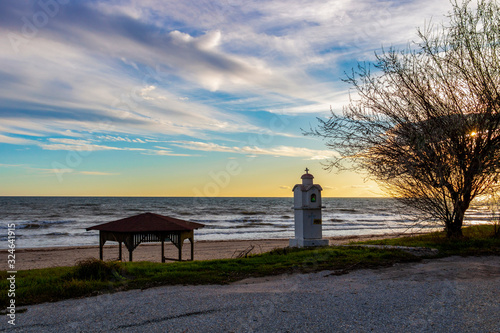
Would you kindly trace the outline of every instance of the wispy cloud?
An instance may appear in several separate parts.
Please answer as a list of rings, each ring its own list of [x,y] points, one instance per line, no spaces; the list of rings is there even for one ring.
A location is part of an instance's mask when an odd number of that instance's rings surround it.
[[[46,175],[63,174],[81,175],[88,176],[115,176],[120,174],[118,173],[111,172],[93,171],[79,171],[75,169],[71,168],[61,168],[57,169],[47,168],[34,168],[28,167],[29,170]]]
[[[38,143],[39,146],[46,150],[58,150],[81,151],[88,151],[86,152],[105,150],[116,150],[139,151],[144,151],[148,150],[144,148],[122,147],[118,147],[101,145],[93,143],[87,140],[72,139],[66,138],[50,138],[48,143]]]
[[[24,165],[20,164],[4,164],[0,163],[0,167],[9,168],[13,167],[15,168],[20,167],[24,167]]]
[[[171,148],[160,146],[149,147],[145,148],[129,147],[122,147],[98,144],[90,140],[63,138],[49,138],[47,143],[37,142],[38,146],[45,150],[57,150],[82,152],[105,151],[132,151],[139,152],[144,155],[171,156],[187,157],[192,156],[197,156],[197,155],[173,152]],[[116,142],[135,143],[146,144],[146,141],[139,139],[131,139],[127,138],[106,136],[104,137],[100,136],[99,139],[104,139],[108,141]]]
[[[150,149],[146,152],[142,154],[145,154],[150,155],[169,156],[188,157],[193,156],[197,156],[199,155],[192,154],[176,153],[171,150],[171,148],[163,147],[159,146],[155,146],[154,149]]]
[[[349,185],[351,186],[347,186],[347,187],[355,189],[369,189],[374,187],[371,185]]]
[[[287,146],[280,146],[268,148],[262,148],[254,146],[231,147],[209,142],[181,141],[173,141],[172,145],[186,149],[195,150],[215,152],[236,153],[250,155],[269,155],[279,157],[302,157],[312,159],[325,159],[337,156],[336,152],[325,150],[315,150],[306,148]]]
[[[4,143],[20,145],[27,145],[32,144],[35,142],[33,141],[28,139],[15,137],[3,135],[4,134],[0,134],[0,143]]]
[[[123,137],[117,136],[106,135],[104,136],[97,136],[97,139],[105,141],[118,142],[140,143],[146,143],[150,141],[146,139],[136,138]]]
[[[109,176],[120,175],[117,173],[104,172],[96,171],[79,171],[81,172],[77,172],[82,175],[97,176]]]

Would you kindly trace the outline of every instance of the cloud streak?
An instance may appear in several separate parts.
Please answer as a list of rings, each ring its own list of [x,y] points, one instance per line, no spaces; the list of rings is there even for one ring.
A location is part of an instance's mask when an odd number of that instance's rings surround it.
[[[29,140],[29,139],[14,137],[1,134],[0,135],[0,143],[14,144],[17,145],[26,145],[33,144],[33,141]]]
[[[108,146],[96,144],[91,142],[87,140],[79,140],[64,138],[51,138],[48,143],[39,143],[38,145],[42,148],[46,150],[62,150],[73,151],[86,152],[111,150],[134,151],[146,151],[147,149],[143,148],[121,147]]]
[[[318,160],[327,159],[338,155],[338,153],[327,150],[315,150],[306,148],[287,146],[280,146],[269,148],[262,148],[255,146],[231,147],[212,143],[188,141],[175,141],[171,144],[184,149],[215,152],[233,153],[251,155],[269,155],[277,157],[295,157],[308,158],[314,160]]]
[[[109,176],[120,175],[117,173],[103,172],[97,171],[81,171],[78,173],[82,175],[95,176]]]

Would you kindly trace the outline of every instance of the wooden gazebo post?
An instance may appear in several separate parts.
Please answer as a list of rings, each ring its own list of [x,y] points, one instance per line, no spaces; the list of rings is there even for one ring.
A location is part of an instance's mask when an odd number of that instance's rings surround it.
[[[161,237],[161,262],[164,263],[165,263],[164,248],[164,240],[165,238],[163,234]]]
[[[194,261],[194,236],[193,236],[189,238],[191,245],[190,243],[191,247],[191,261]]]
[[[99,231],[99,252],[100,260],[103,260],[103,247],[106,240],[105,236],[102,231]]]
[[[178,248],[179,259],[177,260],[182,261],[182,242],[180,242]]]

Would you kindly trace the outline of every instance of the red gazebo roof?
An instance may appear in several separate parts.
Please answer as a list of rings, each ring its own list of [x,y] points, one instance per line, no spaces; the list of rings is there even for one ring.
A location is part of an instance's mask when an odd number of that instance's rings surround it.
[[[141,214],[102,224],[86,228],[86,230],[96,230],[114,232],[130,232],[134,233],[147,232],[182,231],[189,231],[204,227],[204,224],[197,223],[152,213],[144,213]]]

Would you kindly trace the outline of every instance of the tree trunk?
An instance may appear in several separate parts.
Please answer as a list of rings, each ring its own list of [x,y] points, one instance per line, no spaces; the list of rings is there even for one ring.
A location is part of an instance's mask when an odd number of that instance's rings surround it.
[[[463,237],[462,228],[462,223],[458,224],[455,223],[456,219],[446,227],[446,234],[448,238],[459,238]]]
[[[455,218],[447,223],[446,224],[446,229],[447,237],[450,238],[459,238],[463,237],[462,229],[464,217],[465,217],[465,212],[468,208],[469,206],[469,202],[459,202],[457,205]]]

